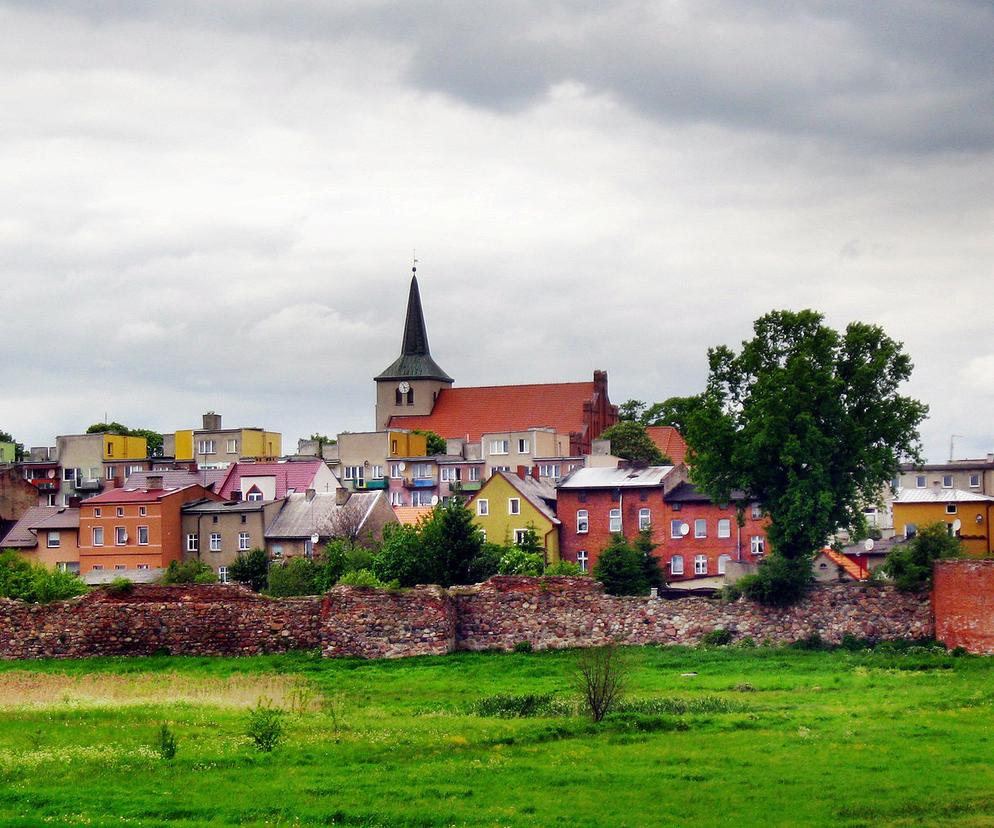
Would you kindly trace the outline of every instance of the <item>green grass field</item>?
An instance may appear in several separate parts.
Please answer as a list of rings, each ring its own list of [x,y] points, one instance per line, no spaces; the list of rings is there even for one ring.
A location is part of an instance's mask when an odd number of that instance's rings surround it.
[[[494,694],[553,693],[565,702],[574,697],[569,677],[577,653],[471,654],[377,662],[323,660],[311,654],[238,659],[158,658],[0,664],[0,824],[7,825],[470,825],[994,825],[994,660],[937,653],[811,652],[766,648],[698,650],[646,647],[623,652],[630,666],[628,698],[654,701],[650,713],[622,713],[596,725],[576,715],[500,718],[474,715],[473,703]],[[260,753],[245,735],[248,710],[262,696],[287,709],[285,742],[272,753]],[[154,745],[160,725],[167,723],[178,737],[178,753],[171,762],[161,759]]]

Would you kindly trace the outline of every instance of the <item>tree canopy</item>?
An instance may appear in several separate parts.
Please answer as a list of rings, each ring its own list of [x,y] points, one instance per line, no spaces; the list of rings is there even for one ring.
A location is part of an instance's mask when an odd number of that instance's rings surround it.
[[[627,459],[637,464],[654,465],[662,465],[670,461],[651,440],[644,425],[633,421],[623,421],[615,424],[606,429],[601,435],[601,439],[607,439],[611,441],[611,453],[616,456]]]
[[[91,424],[86,430],[86,434],[97,433],[108,433],[129,436],[144,437],[147,442],[148,457],[161,457],[163,452],[163,434],[152,430],[140,428],[132,429],[116,421]]]
[[[619,420],[624,421],[638,422],[644,426],[671,426],[683,433],[690,415],[700,403],[699,396],[678,397],[674,396],[660,402],[649,404],[641,400],[631,399],[619,405]]]
[[[775,553],[804,567],[832,533],[843,528],[857,537],[865,536],[864,506],[878,501],[881,487],[893,477],[903,459],[921,461],[918,427],[928,412],[925,405],[898,392],[914,367],[902,346],[876,326],[853,322],[841,333],[825,325],[821,313],[807,311],[773,311],[754,322],[754,338],[744,342],[738,354],[725,345],[709,349],[708,386],[690,415],[685,433],[692,481],[716,502],[729,502],[736,488],[760,504],[771,522],[766,532]]]
[[[419,430],[415,429],[412,433],[426,436],[427,447],[426,450],[427,456],[446,455],[447,447],[446,440],[433,431],[427,430]]]
[[[24,459],[24,448],[23,444],[16,441],[11,434],[5,431],[0,431],[0,442],[13,443],[15,447],[15,461],[19,462]]]

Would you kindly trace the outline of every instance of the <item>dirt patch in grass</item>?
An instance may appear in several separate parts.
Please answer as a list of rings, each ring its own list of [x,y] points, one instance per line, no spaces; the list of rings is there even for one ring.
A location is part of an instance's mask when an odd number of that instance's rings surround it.
[[[304,712],[321,709],[322,698],[302,677],[270,674],[250,676],[241,675],[224,678],[199,677],[174,673],[99,674],[77,675],[48,674],[24,671],[12,671],[0,674],[0,709],[60,707],[70,705],[89,707],[185,703],[196,705],[238,708],[247,708],[256,704],[261,697],[268,698],[277,706],[297,712]]]

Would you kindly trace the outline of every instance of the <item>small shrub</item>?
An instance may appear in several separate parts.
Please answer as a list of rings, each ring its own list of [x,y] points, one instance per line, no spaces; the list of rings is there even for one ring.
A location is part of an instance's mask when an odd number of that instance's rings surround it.
[[[541,555],[516,545],[507,549],[500,559],[498,566],[498,572],[502,575],[514,575],[537,576],[542,574],[544,563]]]
[[[810,559],[806,557],[795,559],[785,558],[774,551],[761,562],[756,573],[742,578],[737,584],[745,596],[761,604],[773,606],[789,606],[800,600],[807,592],[813,582]]]
[[[133,592],[134,584],[130,579],[119,577],[104,586],[104,589],[108,594],[116,596],[124,596]]]
[[[818,633],[812,633],[805,638],[799,639],[789,645],[791,649],[810,651],[818,651],[830,649],[829,645],[824,641]]]
[[[590,574],[583,571],[578,564],[571,561],[561,560],[546,567],[542,575],[553,577],[555,576],[578,577],[588,576]]]
[[[85,593],[88,589],[81,579],[72,573],[59,570],[50,570],[39,564],[32,564],[13,550],[5,550],[0,555],[0,596],[32,603],[46,603],[69,598]]]
[[[534,650],[530,641],[525,640],[518,642],[514,645],[514,652],[519,653],[530,653]]]
[[[181,562],[176,560],[171,561],[165,572],[160,579],[160,583],[167,585],[184,584],[205,584],[217,582],[217,575],[211,567],[196,558]]]
[[[897,587],[903,591],[915,591],[927,588],[932,584],[933,563],[937,560],[960,557],[963,549],[961,539],[950,535],[947,526],[944,522],[937,522],[920,528],[915,536],[907,543],[896,545],[888,552],[880,571],[893,579]]]
[[[272,752],[282,740],[284,731],[283,724],[284,711],[272,704],[271,700],[264,698],[260,698],[255,707],[250,709],[246,735],[250,737],[258,750],[265,752]]]
[[[950,651],[950,654],[954,657],[962,657],[968,655],[968,652],[965,647],[961,646],[957,646]]]
[[[724,602],[733,602],[742,597],[743,593],[738,583],[733,584],[728,584],[721,588],[717,596]]]
[[[848,651],[853,652],[864,650],[872,648],[872,643],[867,639],[863,638],[859,638],[849,633],[843,635],[840,644],[841,648]]]
[[[732,640],[732,632],[723,628],[717,628],[703,635],[700,641],[700,646],[705,647],[727,646]]]
[[[342,576],[338,582],[339,585],[345,585],[362,587],[387,588],[394,589],[399,588],[399,584],[396,580],[389,582],[385,582],[381,580],[371,571],[367,569],[360,569],[353,571],[347,572]]]
[[[475,715],[487,717],[510,718],[521,718],[548,715],[554,715],[552,711],[553,694],[497,694],[482,698],[471,705],[471,710]]]
[[[279,565],[272,565],[268,571],[268,586],[266,592],[273,597],[287,597],[319,594],[319,590],[316,584],[316,575],[317,567],[313,561],[303,557],[295,557]]]
[[[736,642],[736,646],[743,649],[753,649],[757,647],[755,640],[750,636],[745,636]]]
[[[574,684],[580,692],[587,709],[594,722],[600,722],[606,714],[610,712],[621,699],[623,694],[627,677],[627,671],[617,647],[612,645],[583,650],[578,657],[574,673]]]
[[[159,731],[156,748],[160,756],[164,760],[171,760],[176,756],[177,750],[177,739],[167,724],[162,724]]]

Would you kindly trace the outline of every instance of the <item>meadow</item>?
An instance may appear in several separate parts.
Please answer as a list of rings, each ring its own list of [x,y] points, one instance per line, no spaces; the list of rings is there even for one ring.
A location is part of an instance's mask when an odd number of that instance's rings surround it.
[[[994,825],[994,661],[916,647],[903,651],[819,651],[725,647],[702,649],[643,647],[623,650],[629,673],[625,709],[596,724],[574,711],[578,700],[570,679],[577,652],[461,654],[390,661],[326,660],[310,653],[235,659],[163,657],[0,663],[0,825],[226,825],[496,826],[785,825]],[[261,697],[284,710],[285,739],[274,751],[261,752],[246,734],[248,718]],[[157,734],[164,723],[178,740],[175,758],[161,758]],[[511,716],[525,694],[539,696],[534,715]]]

